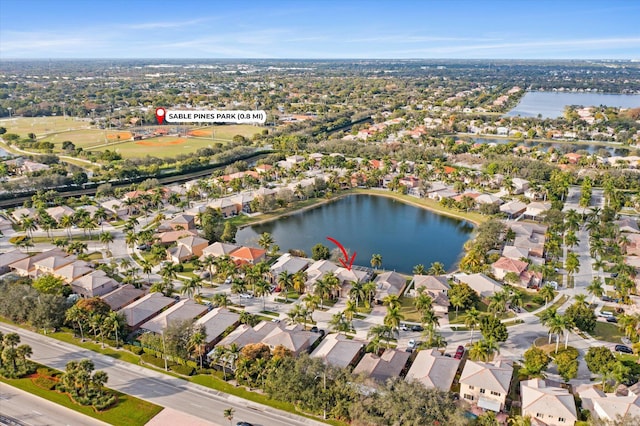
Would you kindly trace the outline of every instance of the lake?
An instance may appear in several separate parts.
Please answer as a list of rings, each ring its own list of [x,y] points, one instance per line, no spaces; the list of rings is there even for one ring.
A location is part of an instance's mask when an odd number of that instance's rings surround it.
[[[569,105],[596,106],[604,105],[613,107],[626,108],[640,107],[640,95],[621,94],[588,93],[544,92],[535,91],[537,92],[527,92],[516,106],[505,115],[510,116],[537,117],[540,113],[543,118],[555,118],[563,116],[564,108]]]
[[[518,146],[525,146],[530,148],[534,147],[538,147],[540,151],[547,152],[552,146],[556,151],[563,152],[575,152],[581,150],[587,151],[590,154],[596,153],[601,149],[607,151],[611,157],[624,157],[630,154],[630,147],[605,145],[594,143],[572,143],[571,141],[563,142],[531,141],[532,140],[518,141],[502,138],[496,138],[474,137],[472,139],[474,143],[489,144],[505,144],[516,141]]]
[[[409,205],[383,196],[361,195],[351,195],[312,209],[293,214],[270,222],[241,229],[236,236],[237,244],[257,246],[258,236],[264,232],[271,233],[275,242],[283,252],[293,249],[302,249],[311,257],[311,248],[319,242],[333,250],[336,246],[326,238],[333,237],[352,253],[357,253],[354,264],[369,267],[372,254],[377,253],[382,254],[382,268],[389,270],[394,270],[410,274],[414,266],[421,263],[427,268],[434,261],[442,262],[447,270],[454,269],[463,251],[463,244],[469,239],[474,228],[470,222],[439,215],[427,210]]]

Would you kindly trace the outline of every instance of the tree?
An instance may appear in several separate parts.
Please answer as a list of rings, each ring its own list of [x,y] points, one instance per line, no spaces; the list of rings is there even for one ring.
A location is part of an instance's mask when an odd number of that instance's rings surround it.
[[[203,357],[205,350],[205,346],[207,342],[207,337],[206,328],[202,325],[194,325],[189,341],[189,347],[191,351],[199,358],[200,364],[200,368],[203,369]]]
[[[568,252],[565,261],[565,268],[569,276],[571,276],[579,271],[580,262],[578,256],[573,252]]]
[[[437,261],[432,263],[431,264],[427,272],[430,275],[442,275],[446,273],[446,271],[443,263]]]
[[[40,276],[33,281],[33,287],[41,293],[48,294],[62,295],[66,295],[70,294],[71,290],[65,283],[64,280],[51,274],[46,274]]]
[[[110,312],[105,319],[105,327],[107,331],[114,333],[115,337],[116,344],[116,348],[119,347],[119,333],[121,333],[124,327],[125,321],[123,315],[116,312]]]
[[[380,254],[373,254],[370,262],[371,266],[375,268],[376,270],[382,266],[382,255]]]
[[[278,276],[278,280],[277,283],[280,288],[281,292],[283,292],[285,296],[285,303],[289,302],[288,301],[288,292],[292,289],[293,285],[293,275],[286,271],[282,271]]]
[[[390,327],[393,332],[397,332],[399,328],[401,322],[404,318],[400,311],[400,307],[395,305],[388,305],[386,314],[383,320],[384,325]]]
[[[597,374],[602,374],[604,371],[611,370],[614,362],[616,361],[615,357],[609,348],[602,346],[591,346],[585,355],[585,361],[590,372]]]
[[[599,298],[603,296],[604,294],[604,290],[601,279],[598,277],[594,277],[592,281],[586,289],[588,293],[592,295],[592,299],[591,303],[593,303],[596,297]]]
[[[473,344],[469,352],[469,356],[472,360],[481,361],[487,362],[493,359],[494,354],[499,352],[499,347],[497,343],[493,338],[489,337],[478,341]]]
[[[546,284],[539,290],[539,294],[545,301],[545,306],[547,305],[550,300],[552,300],[555,296],[555,292],[554,288],[550,285]]]
[[[473,336],[475,328],[479,325],[480,317],[480,313],[475,307],[467,311],[465,319],[465,326],[471,330],[470,343],[473,343]]]
[[[109,252],[109,244],[113,242],[115,240],[114,239],[113,235],[109,232],[103,232],[99,234],[99,241],[105,245],[105,250]]]
[[[263,310],[265,310],[266,302],[266,296],[270,294],[270,286],[268,282],[262,279],[261,279],[255,284],[255,288],[254,292],[257,297],[262,297],[263,301]]]
[[[263,232],[265,233],[262,233],[258,241],[258,245],[264,249],[264,250],[269,251],[269,249],[274,242],[273,238],[271,234],[267,232]]]
[[[568,382],[577,376],[578,368],[579,365],[576,356],[570,351],[565,351],[556,355],[554,360],[558,368],[558,372],[563,379]]]
[[[424,275],[426,270],[425,271],[425,266],[422,264],[418,264],[413,267],[413,271],[412,271],[414,275]]]
[[[182,288],[180,289],[180,293],[187,296],[188,298],[192,298],[195,294],[199,294],[200,288],[202,288],[202,279],[198,277],[194,277],[185,282],[184,281]]]
[[[451,285],[451,288],[448,292],[449,299],[451,300],[452,298],[458,300],[460,303],[459,307],[463,309],[468,309],[476,305],[479,301],[478,294],[465,283]]]
[[[312,247],[312,259],[317,261],[318,260],[326,260],[330,258],[331,254],[331,253],[328,247],[327,247],[322,244],[318,243]]]
[[[228,221],[224,223],[224,228],[222,233],[220,239],[225,242],[231,242],[231,243],[235,242],[235,238],[237,231],[237,226],[232,223],[233,222]]]
[[[575,303],[565,310],[565,317],[580,330],[591,333],[595,329],[597,320],[596,316],[593,310],[581,303]]]
[[[528,375],[535,377],[543,377],[542,372],[547,369],[549,362],[550,364],[551,358],[542,349],[532,346],[523,354],[524,360],[524,366]]]
[[[480,330],[482,335],[485,340],[491,338],[499,342],[503,342],[507,340],[508,336],[508,332],[505,324],[501,322],[498,318],[489,315],[485,315],[480,318]]]
[[[228,421],[229,419],[230,424],[232,424],[232,421],[234,417],[235,409],[233,408],[228,408],[223,411],[224,418],[225,417]]]

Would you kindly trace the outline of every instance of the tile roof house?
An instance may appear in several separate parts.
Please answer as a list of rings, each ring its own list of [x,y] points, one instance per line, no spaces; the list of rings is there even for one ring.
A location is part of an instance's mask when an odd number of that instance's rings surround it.
[[[530,416],[532,420],[541,421],[544,425],[553,426],[573,425],[578,419],[575,401],[573,396],[567,389],[557,386],[549,386],[543,379],[533,379],[520,382],[520,391],[522,404],[521,407],[523,417]]]
[[[9,265],[29,257],[29,254],[21,252],[21,251],[16,249],[11,251],[0,254],[0,274],[8,273],[10,269]]]
[[[478,407],[496,412],[500,412],[504,407],[508,394],[513,373],[513,367],[511,363],[503,360],[499,360],[492,363],[487,363],[467,360],[459,380],[460,386],[460,395],[466,400],[473,404],[477,404]]]
[[[36,271],[36,267],[35,265],[37,262],[50,257],[57,256],[67,256],[66,253],[59,249],[51,250],[36,254],[35,255],[18,260],[9,264],[9,268],[21,276],[28,276],[32,274],[35,275]]]
[[[532,202],[528,204],[526,209],[524,213],[524,218],[529,219],[538,220],[542,218],[545,212],[551,209],[551,202]]]
[[[33,208],[18,208],[13,211],[11,215],[14,219],[16,223],[20,223],[22,221],[23,217],[27,217],[34,218],[37,211],[37,210]]]
[[[113,311],[117,311],[145,295],[145,290],[135,288],[132,284],[126,284],[102,296],[101,295],[101,300],[108,304]]]
[[[518,201],[510,201],[500,206],[500,211],[506,214],[509,219],[512,219],[517,217],[524,213],[527,207],[525,203]]]
[[[179,214],[169,221],[168,224],[173,230],[191,230],[195,229],[195,220],[194,216],[189,215],[185,214]]]
[[[393,378],[400,377],[404,369],[411,354],[406,352],[390,348],[387,348],[381,356],[370,353],[365,354],[362,359],[353,370],[353,374],[362,374],[375,380],[380,382],[384,382],[388,379]]]
[[[330,334],[325,337],[311,354],[311,357],[322,359],[327,364],[343,368],[353,365],[360,356],[366,346],[366,342],[355,340],[348,340],[345,336],[338,334]]]
[[[254,327],[244,324],[241,325],[220,341],[216,346],[229,346],[235,343],[240,348],[241,348],[249,344],[253,344],[261,342],[266,336],[279,326],[278,323],[262,321]],[[208,355],[211,356],[211,351]]]
[[[410,295],[415,298],[419,292],[425,292],[432,298],[434,311],[437,315],[442,316],[446,315],[449,309],[450,303],[448,295],[448,291],[450,288],[447,278],[444,276],[414,275],[410,285],[411,288]]]
[[[582,407],[590,411],[593,417],[606,421],[615,421],[618,417],[631,416],[640,416],[640,386],[636,384],[628,388],[626,396],[613,393],[607,394],[600,390],[589,384],[585,384],[576,387],[575,392],[582,401]]]
[[[176,263],[180,263],[191,258],[201,256],[204,250],[208,245],[208,240],[195,235],[190,235],[176,240],[177,246],[169,249],[167,254],[170,259]]]
[[[13,222],[4,216],[0,214],[0,232],[1,232],[5,235],[9,234],[13,234]]]
[[[117,199],[109,200],[100,203],[101,207],[103,207],[107,212],[112,214],[118,217],[125,217],[128,215],[128,211],[127,207],[123,205],[122,201]]]
[[[249,193],[245,192],[246,193],[240,193],[234,196],[229,199],[235,206],[236,213],[234,214],[239,214],[240,212],[251,213],[251,202],[255,199],[255,195],[253,193]],[[223,215],[225,215],[225,210],[222,210]]]
[[[407,280],[403,275],[393,271],[389,271],[379,275],[373,280],[376,285],[376,292],[375,299],[377,303],[381,303],[387,296],[392,295],[400,296],[405,289]]]
[[[479,194],[475,199],[476,203],[479,204],[494,204],[499,205],[503,204],[504,201],[500,198],[494,195],[490,194]]]
[[[208,246],[203,249],[201,257],[203,258],[208,256],[217,257],[229,255],[234,251],[240,248],[240,246],[232,244],[226,243],[216,242]]]
[[[465,283],[483,298],[487,298],[503,290],[503,285],[481,273],[471,274],[461,273],[453,274],[453,280],[459,283]]]
[[[620,232],[633,233],[640,233],[640,229],[636,220],[631,218],[625,217],[613,222],[619,227]]]
[[[307,259],[300,257],[293,256],[289,253],[285,253],[277,259],[277,260],[270,268],[270,273],[273,282],[277,282],[277,278],[281,272],[286,272],[292,274],[302,271],[308,268],[310,261]]]
[[[625,236],[629,242],[625,247],[626,254],[630,256],[640,256],[640,234],[626,233]]]
[[[215,199],[208,203],[208,207],[215,209],[219,209],[223,217],[225,218],[237,215],[242,209],[239,209],[236,203],[232,200],[228,198],[222,198],[218,199]]]
[[[107,276],[105,272],[98,270],[85,275],[84,275],[72,281],[71,285],[73,292],[87,298],[89,298],[106,295],[118,287],[118,282]]]
[[[214,345],[218,343],[225,332],[228,329],[239,324],[240,315],[226,308],[220,307],[212,310],[196,320],[196,324],[204,326],[206,333],[206,342],[207,340],[206,350],[210,350]]]
[[[90,264],[84,261],[77,260],[60,268],[54,272],[54,275],[59,277],[63,279],[66,283],[70,283],[75,280],[85,275],[92,273],[95,270],[90,265]]]
[[[77,260],[76,256],[70,256],[65,254],[63,255],[57,255],[49,256],[34,263],[35,270],[33,276],[39,276],[45,274],[54,274],[58,270],[63,267],[76,261]]]
[[[151,319],[139,325],[141,329],[159,334],[163,334],[164,331],[172,322],[188,320],[192,320],[207,312],[207,307],[190,299],[182,299],[157,315]]]
[[[262,339],[261,343],[268,345],[272,351],[278,346],[282,346],[290,351],[294,356],[298,356],[304,352],[308,352],[312,345],[320,338],[320,334],[305,330],[303,326],[297,324],[289,326],[282,326],[282,323],[279,323],[280,327],[274,329],[266,336]]]
[[[509,245],[505,245],[502,252],[502,257],[518,260],[528,257],[529,251],[527,248],[517,247]]]
[[[182,238],[189,236],[197,236],[196,230],[178,230],[174,231],[161,232],[155,235],[159,243],[165,245],[169,245],[173,243]]]
[[[405,378],[406,382],[414,380],[419,382],[427,388],[437,388],[444,391],[449,391],[453,383],[455,376],[460,365],[461,360],[451,357],[447,357],[442,354],[436,349],[424,350],[419,351],[414,361]]]
[[[49,208],[46,209],[46,212],[57,222],[59,222],[62,216],[67,215],[67,216],[71,216],[73,215],[75,211],[71,208],[65,205],[60,205],[62,206],[57,206]]]
[[[498,279],[503,279],[507,274],[511,272],[515,273],[518,277],[522,277],[522,275],[528,267],[528,263],[520,260],[506,257],[503,256],[491,265],[491,269],[494,276]]]
[[[262,249],[250,247],[241,247],[233,252],[229,256],[237,263],[243,263],[256,264],[266,259],[266,251]]]
[[[172,305],[176,302],[175,299],[164,296],[162,293],[151,293],[135,301],[121,309],[119,312],[124,315],[128,326],[135,330],[142,324],[155,316],[167,307]]]

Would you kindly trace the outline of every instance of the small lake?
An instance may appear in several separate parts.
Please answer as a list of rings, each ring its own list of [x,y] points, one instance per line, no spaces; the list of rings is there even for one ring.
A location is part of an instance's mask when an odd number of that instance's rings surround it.
[[[333,250],[336,246],[326,238],[333,237],[352,253],[357,253],[354,264],[369,267],[372,254],[377,253],[382,254],[382,268],[410,274],[415,265],[423,263],[427,269],[432,262],[441,261],[447,270],[453,270],[463,251],[463,244],[469,239],[475,227],[469,222],[435,214],[427,210],[409,205],[386,197],[367,195],[354,195],[342,198],[306,211],[296,213],[271,222],[244,228],[238,231],[236,238],[238,244],[257,246],[258,236],[264,232],[271,233],[275,242],[283,252],[292,249],[302,249],[310,257],[312,247],[319,242]]]
[[[535,91],[537,92],[527,92],[516,106],[505,115],[509,116],[536,117],[540,114],[544,118],[553,118],[562,117],[564,112],[564,108],[569,105],[596,106],[604,105],[612,107],[629,108],[640,107],[640,95],[621,94],[588,93],[544,92]]]

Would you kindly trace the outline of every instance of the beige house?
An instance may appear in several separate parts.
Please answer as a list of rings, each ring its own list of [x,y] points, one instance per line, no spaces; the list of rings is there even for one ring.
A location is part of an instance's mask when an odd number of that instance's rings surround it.
[[[573,425],[578,419],[575,401],[573,396],[567,389],[557,386],[549,386],[543,379],[534,379],[526,381],[522,381],[520,385],[522,404],[522,417],[530,416],[532,420],[537,420],[545,425],[552,426],[562,426]]]
[[[466,284],[483,298],[487,298],[503,290],[502,284],[481,273],[469,274],[463,272],[452,275],[455,282]]]
[[[636,384],[630,387],[624,393],[605,393],[599,389],[590,384],[587,384],[576,387],[575,391],[582,401],[582,407],[590,411],[593,417],[606,421],[615,421],[617,417],[632,416],[640,416],[640,385]]]
[[[461,361],[452,357],[447,357],[442,354],[436,349],[419,351],[414,361],[405,378],[406,381],[418,381],[427,388],[437,388],[444,391],[449,391],[452,385]]]
[[[203,254],[203,250],[208,246],[208,240],[194,235],[190,235],[176,240],[177,246],[168,250],[168,255],[169,259],[176,263],[180,263],[191,258],[200,256]]]
[[[365,354],[361,361],[357,365],[353,371],[354,374],[362,374],[382,383],[388,379],[400,377],[404,369],[411,354],[404,351],[389,348],[384,351],[381,357],[371,353]]]
[[[212,310],[196,320],[196,324],[204,326],[206,333],[206,338],[207,342],[206,347],[207,351],[211,349],[215,344],[219,342],[226,330],[237,325],[239,323],[240,315],[227,309],[220,307]]]
[[[234,251],[241,247],[233,244],[218,242],[216,242],[208,246],[203,249],[202,252],[201,258],[208,257],[206,256],[218,257],[222,256],[229,255]]]
[[[315,341],[320,338],[320,334],[305,330],[303,326],[297,324],[289,326],[279,326],[283,323],[280,323],[278,327],[273,330],[266,336],[262,339],[261,343],[266,344],[272,351],[278,346],[282,346],[290,351],[295,356],[297,356],[308,351]]]
[[[311,357],[323,359],[322,360],[327,364],[343,368],[353,365],[359,357],[366,346],[366,342],[355,340],[348,340],[345,336],[338,334],[328,334],[320,343],[312,353]]]
[[[377,303],[381,303],[387,296],[392,295],[400,296],[405,288],[407,279],[402,275],[394,271],[390,271],[381,274],[376,277],[374,281],[376,285],[376,292],[375,299]]]
[[[172,322],[188,320],[192,320],[200,316],[207,311],[207,307],[190,299],[182,299],[156,316],[140,325],[141,329],[159,334],[162,334]]]
[[[137,288],[130,284],[126,284],[102,296],[101,300],[108,304],[113,311],[117,311],[145,295],[145,291]]]
[[[87,262],[78,260],[60,268],[54,272],[54,275],[62,279],[67,283],[70,283],[75,280],[85,275],[92,273],[94,270]]]
[[[21,251],[16,249],[11,251],[0,254],[0,274],[8,273],[10,269],[9,265],[29,257],[29,254],[21,252]]]
[[[71,282],[71,285],[73,292],[82,296],[89,298],[106,295],[114,290],[118,287],[118,282],[109,277],[102,270],[98,270],[78,278]]]
[[[228,198],[222,198],[220,199],[216,199],[211,201],[207,206],[215,209],[219,209],[223,217],[225,218],[237,215],[240,210],[238,209],[238,205]]]
[[[127,325],[133,329],[137,329],[142,324],[155,316],[169,306],[173,305],[176,301],[172,298],[162,295],[162,293],[151,293],[126,306],[118,312],[124,315],[126,319]]]
[[[254,327],[244,324],[241,325],[220,341],[216,346],[229,346],[235,343],[240,348],[241,348],[249,344],[259,343],[268,335],[280,325],[278,323],[262,321]],[[211,351],[208,356],[212,355]]]
[[[70,256],[66,255],[56,255],[47,257],[38,261],[34,263],[35,270],[34,272],[34,276],[38,276],[48,274],[55,274],[59,269],[76,261],[78,259],[74,256]]]
[[[36,271],[36,263],[47,258],[56,256],[63,257],[68,255],[66,253],[58,249],[53,249],[53,250],[42,252],[29,257],[17,260],[9,264],[8,267],[19,275],[22,276],[26,276],[35,275]],[[70,260],[72,261],[76,259]]]
[[[484,409],[499,412],[504,409],[506,399],[508,394],[513,373],[513,367],[510,362],[503,360],[499,360],[492,363],[487,363],[467,360],[459,380],[460,384],[460,395],[468,402]]]

